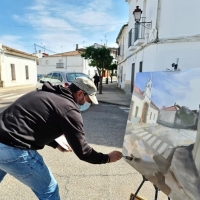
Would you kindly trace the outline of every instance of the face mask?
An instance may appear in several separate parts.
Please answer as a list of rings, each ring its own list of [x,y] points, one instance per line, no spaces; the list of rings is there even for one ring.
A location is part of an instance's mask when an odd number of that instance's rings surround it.
[[[91,104],[86,101],[85,102],[83,105],[78,105],[81,112],[87,110],[90,106]]]

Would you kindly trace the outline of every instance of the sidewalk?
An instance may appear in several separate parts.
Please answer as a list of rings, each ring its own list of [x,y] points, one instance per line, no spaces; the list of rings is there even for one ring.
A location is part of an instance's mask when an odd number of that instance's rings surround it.
[[[105,82],[106,81],[103,81],[103,85],[102,94],[99,94],[99,91],[97,91],[97,98],[99,102],[111,104],[123,106],[128,107],[130,107],[131,97],[132,96],[131,94],[127,94],[121,89],[116,86],[118,81],[114,80],[113,83],[110,83],[110,79],[107,85]],[[0,86],[0,93],[9,92],[22,89],[35,88],[35,85],[26,85],[24,86],[9,87],[1,88]]]
[[[15,86],[11,87],[13,86],[9,87],[0,87],[0,93],[12,91],[24,89],[32,88],[36,88],[36,84],[29,84],[27,85],[17,86]]]
[[[111,83],[110,82],[107,84],[103,83],[102,95],[101,93],[100,95],[98,90],[96,95],[99,102],[111,104],[119,105],[127,107],[130,107],[131,97],[132,96],[131,94],[127,94],[121,89],[116,86],[117,84],[116,80],[115,82]]]

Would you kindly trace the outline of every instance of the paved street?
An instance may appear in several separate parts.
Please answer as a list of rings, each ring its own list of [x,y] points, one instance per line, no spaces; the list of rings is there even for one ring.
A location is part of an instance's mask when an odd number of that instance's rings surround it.
[[[12,89],[9,90],[8,88],[7,90],[4,88],[0,89],[0,112],[1,112],[14,101],[18,98],[22,96],[28,92],[35,90],[35,87],[33,86],[31,87],[25,88],[12,90]]]
[[[46,147],[40,151],[47,164],[50,168],[59,184],[61,199],[72,200],[129,200],[130,194],[136,190],[142,180],[141,175],[122,159],[119,162],[102,165],[94,165],[81,161],[72,153],[62,153],[49,147]],[[84,122],[86,137],[89,143],[95,150],[106,153],[116,149],[121,151],[129,109],[126,107],[100,103],[98,106],[94,105],[88,110],[82,114]],[[0,200],[35,200],[37,199],[31,190],[10,176],[8,174],[0,185]],[[140,192],[139,195],[148,200],[154,199],[154,189],[151,183],[146,182]],[[12,102],[16,98],[4,99],[9,96],[1,96],[4,94],[0,94],[0,102],[1,106],[3,102],[8,101]],[[159,191],[159,200],[168,198]],[[12,97],[28,92],[24,90],[20,90]]]

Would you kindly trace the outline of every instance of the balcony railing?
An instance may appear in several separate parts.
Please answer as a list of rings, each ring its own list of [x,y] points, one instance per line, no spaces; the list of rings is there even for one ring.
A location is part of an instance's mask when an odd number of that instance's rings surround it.
[[[56,63],[56,68],[64,68],[64,63]]]
[[[145,21],[145,17],[141,18],[142,23],[141,21],[141,23],[136,23],[134,28],[133,28],[129,31],[128,42],[128,47],[133,46],[134,46],[134,42],[138,40],[139,39],[145,39],[145,27],[144,23]]]

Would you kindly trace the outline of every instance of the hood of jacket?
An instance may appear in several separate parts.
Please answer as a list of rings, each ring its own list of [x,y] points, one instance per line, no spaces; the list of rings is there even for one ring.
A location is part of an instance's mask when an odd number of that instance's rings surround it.
[[[69,88],[65,88],[61,85],[53,85],[49,82],[45,82],[42,87],[42,91],[44,91],[54,93],[62,96],[68,99],[70,99],[74,101],[74,99],[72,93]]]

